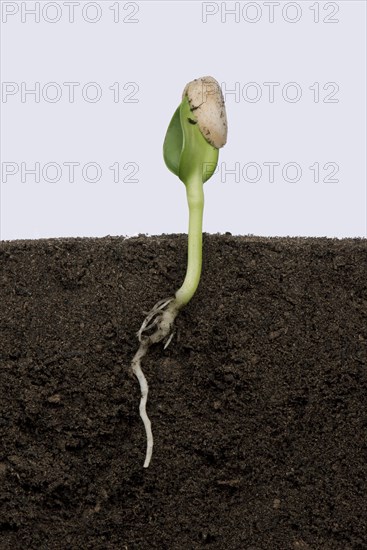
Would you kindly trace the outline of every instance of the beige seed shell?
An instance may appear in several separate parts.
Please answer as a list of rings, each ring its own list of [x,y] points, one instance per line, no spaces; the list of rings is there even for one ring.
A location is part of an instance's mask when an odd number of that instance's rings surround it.
[[[187,96],[194,119],[197,121],[200,131],[209,143],[218,149],[224,146],[227,140],[227,119],[225,105],[222,92],[218,82],[212,76],[206,76],[194,80],[186,85],[183,94],[183,98]]]

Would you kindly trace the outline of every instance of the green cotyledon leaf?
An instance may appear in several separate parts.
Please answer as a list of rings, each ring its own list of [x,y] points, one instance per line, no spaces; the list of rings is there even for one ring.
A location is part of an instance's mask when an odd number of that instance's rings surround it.
[[[172,118],[167,130],[164,142],[163,149],[164,160],[168,169],[177,176],[179,176],[179,168],[180,160],[183,144],[183,135],[180,118],[180,105],[176,110]]]
[[[188,99],[185,96],[179,107],[176,110],[169,125],[165,138],[163,148],[164,159],[167,167],[171,171],[186,185],[192,176],[199,175],[203,182],[207,181],[213,174],[217,165],[219,151],[205,139],[199,128],[195,114],[191,111]]]

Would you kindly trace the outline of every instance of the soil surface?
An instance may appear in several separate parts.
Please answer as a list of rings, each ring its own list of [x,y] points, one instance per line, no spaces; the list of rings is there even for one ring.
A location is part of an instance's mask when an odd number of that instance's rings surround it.
[[[160,343],[150,350],[142,366],[150,386],[148,405],[155,441],[151,466],[143,470],[146,442],[138,408],[140,397],[138,382],[130,373],[130,362],[137,348],[136,332],[155,301],[172,295],[182,282],[186,267],[186,236],[84,239],[62,239],[4,242],[0,246],[0,550],[107,549],[126,550],[194,550],[202,548],[221,550],[365,550],[367,546],[367,241],[359,239],[336,240],[326,239],[233,237],[228,235],[204,235],[203,275],[196,295],[176,319],[174,339],[165,351]]]

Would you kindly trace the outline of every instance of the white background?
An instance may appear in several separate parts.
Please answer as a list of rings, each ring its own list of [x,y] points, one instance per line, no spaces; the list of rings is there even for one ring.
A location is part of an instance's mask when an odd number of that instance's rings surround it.
[[[186,82],[208,74],[219,80],[226,100],[229,128],[227,145],[220,151],[219,170],[205,185],[204,230],[210,233],[230,231],[234,234],[347,237],[366,236],[366,5],[365,1],[311,2],[206,2],[195,1],[83,2],[1,2],[1,88],[1,239],[177,233],[186,232],[188,217],[184,185],[163,165],[162,145],[169,121],[179,103]],[[96,173],[91,167],[83,178],[82,167],[95,162],[100,168],[100,181],[91,182]],[[67,82],[76,82],[74,103],[70,101]],[[40,182],[35,182],[35,175],[25,171],[33,168],[40,163]],[[20,93],[33,88],[40,86],[39,103],[32,94]],[[270,181],[268,162],[279,163],[274,172],[274,181]],[[120,181],[115,182],[111,165],[120,165]],[[90,82],[96,82],[103,96],[93,103],[95,89]],[[79,163],[72,182],[67,163]],[[59,181],[51,182],[58,172],[47,164],[56,163],[61,169]],[[113,83],[119,83],[119,102],[114,101]],[[274,101],[269,100],[270,83],[274,83]],[[299,181],[291,181],[298,173],[289,163],[297,163]],[[39,23],[28,10],[39,10]],[[62,93],[58,101],[52,101],[58,88]],[[315,167],[319,166],[319,181],[315,181]],[[292,101],[296,93],[301,94],[299,101]],[[336,174],[327,180],[335,166]]]

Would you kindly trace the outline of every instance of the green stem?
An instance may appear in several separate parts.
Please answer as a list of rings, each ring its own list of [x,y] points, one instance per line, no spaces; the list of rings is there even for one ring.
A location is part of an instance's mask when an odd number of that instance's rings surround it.
[[[202,228],[204,201],[203,185],[201,172],[192,176],[186,184],[186,188],[189,211],[188,249],[188,256],[187,269],[184,281],[182,285],[176,293],[175,297],[177,306],[180,308],[186,305],[192,298],[198,286],[201,274],[202,264]]]

